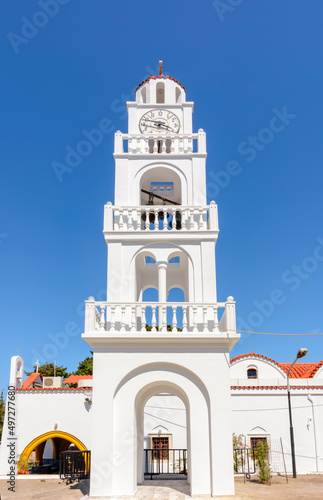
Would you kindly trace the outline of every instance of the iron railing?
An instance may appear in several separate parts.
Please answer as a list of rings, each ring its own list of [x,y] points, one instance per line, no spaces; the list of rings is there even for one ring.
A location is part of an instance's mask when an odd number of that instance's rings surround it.
[[[91,452],[89,450],[83,451],[78,450],[72,451],[64,451],[60,453],[59,472],[60,478],[66,480],[67,483],[72,482],[76,480],[78,481],[88,478],[90,474],[90,456]]]
[[[144,449],[144,476],[150,476],[150,480],[155,476],[182,475],[187,476],[187,449],[172,449],[164,448],[160,449]]]
[[[254,449],[252,448],[234,448],[233,452],[234,464],[234,474],[240,474],[245,475],[248,480],[251,474],[255,474],[256,470],[255,464]]]

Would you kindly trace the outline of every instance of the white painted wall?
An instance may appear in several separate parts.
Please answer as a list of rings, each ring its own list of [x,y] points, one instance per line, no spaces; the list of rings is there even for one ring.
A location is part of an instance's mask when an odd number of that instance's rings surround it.
[[[77,438],[89,449],[91,449],[91,406],[85,402],[85,395],[89,392],[86,390],[39,390],[16,391],[16,454],[20,455],[28,444],[39,436],[45,433],[56,430],[71,434]],[[8,471],[8,456],[6,447],[2,445],[0,453],[0,475],[5,475]],[[7,423],[7,416],[6,414],[5,426],[3,434],[3,443],[7,441],[8,434]]]
[[[280,438],[282,438],[288,472],[292,472],[290,445],[290,437],[287,395],[286,390],[278,389],[271,389],[265,390],[257,389],[247,390],[237,389],[232,392],[232,430],[237,434],[243,434],[246,438],[247,446],[250,446],[250,436],[267,436],[271,449],[271,461],[274,472],[284,472],[280,443]],[[323,389],[310,390],[304,389],[292,389],[291,395],[296,457],[296,465],[298,473],[308,473],[323,472],[323,434],[322,430],[323,414]],[[310,393],[314,403],[314,419],[312,405],[307,397]]]
[[[186,410],[185,406],[181,399],[175,395],[165,394],[160,394],[150,398],[147,402],[144,409],[144,448],[149,448],[149,440],[148,438],[150,434],[158,434],[159,430],[161,431],[161,437],[164,434],[172,436],[172,448],[187,449],[187,433]]]

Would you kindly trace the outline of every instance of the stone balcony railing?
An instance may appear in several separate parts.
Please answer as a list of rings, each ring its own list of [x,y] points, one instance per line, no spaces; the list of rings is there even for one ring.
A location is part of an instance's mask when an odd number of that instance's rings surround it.
[[[206,133],[200,128],[197,134],[170,134],[160,133],[143,135],[145,134],[124,134],[119,131],[115,132],[115,141],[114,154],[121,154],[125,153],[141,155],[162,154],[171,154],[175,155],[188,154],[206,154]]]
[[[169,331],[186,333],[191,332],[196,333],[200,332],[229,334],[234,333],[236,328],[235,309],[235,303],[232,297],[228,297],[227,302],[223,303],[196,303],[174,302],[170,303],[154,302],[112,303],[96,301],[91,296],[85,303],[85,333],[104,332],[114,333],[119,332],[165,332]],[[225,308],[220,323],[218,321],[218,308]]]
[[[120,207],[114,206],[110,202],[105,205],[104,216],[104,231],[184,231],[218,231],[218,218],[217,205],[212,201],[209,206],[156,205]]]

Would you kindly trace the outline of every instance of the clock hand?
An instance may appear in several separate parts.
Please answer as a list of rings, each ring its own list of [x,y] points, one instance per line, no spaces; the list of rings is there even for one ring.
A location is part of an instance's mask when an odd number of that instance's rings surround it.
[[[172,131],[173,131],[173,129],[167,125],[161,122],[160,122],[153,120],[146,119],[142,122],[146,123],[150,122],[151,123],[154,125],[156,125],[158,126],[153,128],[158,128],[162,127],[166,129],[168,129]]]
[[[154,122],[158,124],[158,126],[166,128],[172,130],[171,127],[170,127],[167,125],[161,122]]]
[[[167,125],[162,122],[154,120],[145,119],[144,121],[145,123],[148,122],[159,125],[167,127]]]
[[[162,127],[159,123],[156,127],[156,125],[150,125],[151,128],[155,128],[157,130],[165,130],[169,129],[170,131],[174,131],[171,128],[165,125],[162,125]]]

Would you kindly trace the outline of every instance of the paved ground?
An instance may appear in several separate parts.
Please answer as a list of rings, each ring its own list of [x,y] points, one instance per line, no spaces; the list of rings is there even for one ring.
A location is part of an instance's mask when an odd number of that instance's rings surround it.
[[[244,483],[243,478],[236,478],[236,500],[258,500],[262,499],[279,500],[323,500],[323,475],[310,475],[306,476],[300,476],[296,479],[289,478],[288,484],[285,478],[275,476],[271,486],[262,485],[255,481],[248,481]],[[5,480],[0,479],[0,490],[1,500],[63,500],[75,499],[79,500],[88,494],[88,485],[87,481],[68,485],[58,479],[31,479],[25,478],[18,480],[15,494],[7,490],[7,484]],[[189,488],[186,481],[146,481],[144,485],[139,487],[135,498],[141,500],[187,500],[192,498],[188,496]],[[208,500],[204,496],[202,500]]]

